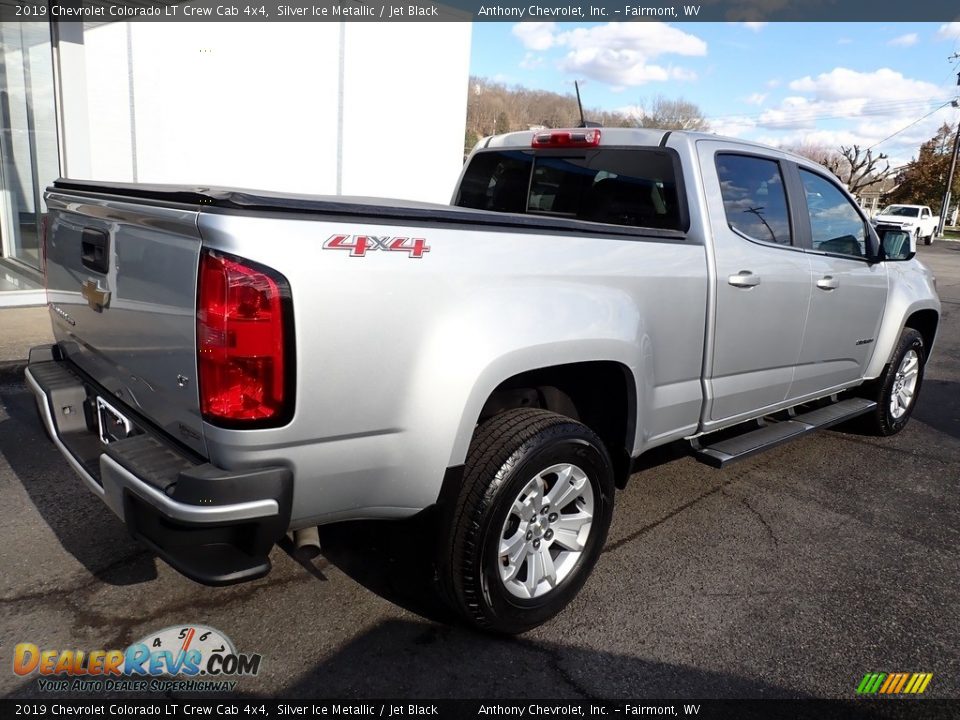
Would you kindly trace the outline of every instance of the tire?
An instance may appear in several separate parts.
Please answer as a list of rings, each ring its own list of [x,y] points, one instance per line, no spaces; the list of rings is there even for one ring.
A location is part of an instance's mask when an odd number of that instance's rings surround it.
[[[902,332],[890,363],[886,368],[883,376],[865,386],[865,396],[877,402],[877,407],[868,415],[864,417],[865,429],[874,434],[882,436],[889,436],[899,433],[906,425],[916,405],[922,383],[926,359],[926,351],[923,338],[915,329],[905,328]],[[898,396],[900,400],[895,407],[894,401]],[[906,407],[901,406],[906,399]],[[915,359],[915,365],[910,364]]]
[[[467,455],[464,478],[454,507],[440,561],[440,576],[450,605],[468,623],[480,629],[505,634],[520,634],[553,618],[576,596],[596,563],[606,539],[613,510],[614,476],[611,460],[601,440],[586,426],[569,418],[539,409],[510,410],[485,421],[476,431]]]
[[[931,232],[931,234],[924,238],[924,245],[929,246],[933,244],[935,232]]]

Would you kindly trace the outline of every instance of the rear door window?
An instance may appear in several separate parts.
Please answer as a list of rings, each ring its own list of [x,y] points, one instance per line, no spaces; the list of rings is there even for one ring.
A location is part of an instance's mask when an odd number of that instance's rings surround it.
[[[792,238],[786,194],[780,164],[775,160],[753,156],[729,154],[717,154],[716,162],[725,214],[729,227],[752,240],[782,245],[792,245]]]
[[[542,215],[618,225],[674,230],[687,230],[681,210],[674,158],[669,152],[652,149],[631,149],[612,148],[577,152],[492,151],[475,154],[465,173],[455,202],[458,206],[492,211]]]

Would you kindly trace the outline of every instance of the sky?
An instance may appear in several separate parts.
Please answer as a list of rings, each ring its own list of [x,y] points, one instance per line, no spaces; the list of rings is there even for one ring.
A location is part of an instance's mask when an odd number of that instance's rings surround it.
[[[585,107],[633,112],[656,97],[683,98],[699,105],[715,133],[777,145],[815,144],[832,148],[855,144],[888,154],[892,165],[906,163],[943,122],[956,123],[960,112],[948,103],[960,94],[957,82],[960,60],[947,58],[960,50],[960,22],[944,23],[535,23],[480,22],[473,25],[470,74],[513,85],[571,94],[573,81],[578,79]]]

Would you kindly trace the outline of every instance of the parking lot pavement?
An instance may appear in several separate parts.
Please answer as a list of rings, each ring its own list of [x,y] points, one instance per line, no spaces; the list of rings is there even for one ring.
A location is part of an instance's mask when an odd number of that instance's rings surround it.
[[[9,377],[0,386],[0,647],[6,669],[16,642],[33,642],[43,648],[118,649],[154,630],[184,623],[202,623],[224,631],[242,652],[259,652],[265,657],[259,676],[242,680],[236,691],[243,695],[298,697],[526,697],[549,698],[672,697],[850,697],[865,672],[932,672],[926,696],[960,698],[960,385],[960,243],[937,243],[920,254],[936,271],[944,309],[940,337],[912,423],[897,438],[877,439],[846,430],[825,431],[717,472],[686,457],[641,471],[619,495],[609,542],[592,578],[572,605],[554,621],[518,639],[493,638],[425,619],[388,601],[367,587],[415,609],[437,612],[422,591],[428,580],[421,527],[416,523],[354,523],[324,530],[325,555],[306,567],[276,548],[272,575],[247,585],[216,589],[193,585],[130,540],[107,508],[86,491],[41,433],[26,387]],[[37,684],[0,669],[0,695],[37,696]]]
[[[32,346],[54,342],[47,307],[14,307],[8,308],[0,307],[0,373],[7,369],[13,370],[13,366],[26,359],[29,350]]]

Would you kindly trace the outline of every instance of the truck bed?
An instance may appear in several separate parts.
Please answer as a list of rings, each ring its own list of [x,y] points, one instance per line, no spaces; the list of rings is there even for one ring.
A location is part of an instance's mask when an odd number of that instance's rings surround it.
[[[461,224],[481,226],[492,229],[541,231],[558,233],[569,232],[581,235],[618,236],[648,236],[666,239],[683,240],[685,233],[674,230],[620,226],[532,214],[518,214],[486,211],[418,201],[352,196],[331,196],[285,193],[257,190],[222,187],[156,184],[132,184],[58,179],[49,189],[94,196],[105,196],[193,206],[247,211],[296,213],[339,218],[447,226]]]

